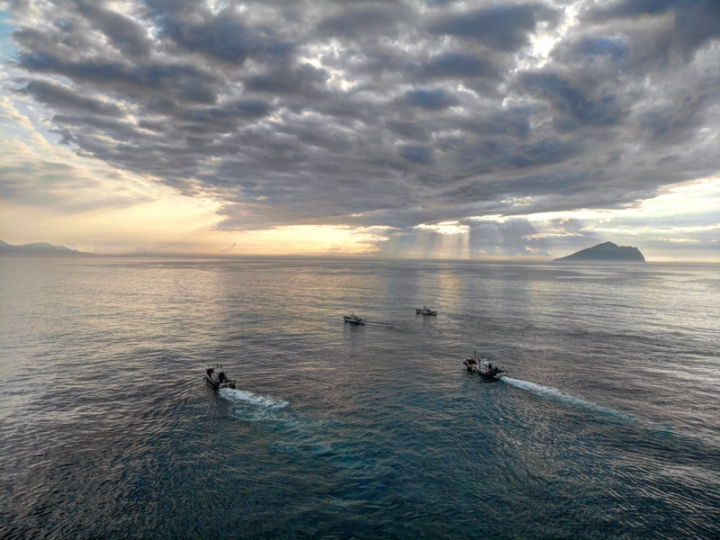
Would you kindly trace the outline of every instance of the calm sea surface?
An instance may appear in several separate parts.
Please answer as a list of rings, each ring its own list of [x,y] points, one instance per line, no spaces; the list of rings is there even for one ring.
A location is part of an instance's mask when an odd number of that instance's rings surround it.
[[[590,266],[340,260],[258,260],[40,259],[7,257],[0,260],[0,538],[140,538],[408,538],[597,538],[720,538],[720,272],[717,266],[645,265]],[[464,371],[461,360],[476,351],[490,355],[510,373],[501,382],[487,382]],[[220,363],[237,382],[237,389],[214,391],[202,379],[205,366]],[[356,327],[343,323],[342,316],[354,312],[373,323]],[[437,317],[416,316],[413,308],[425,305],[438,310]]]

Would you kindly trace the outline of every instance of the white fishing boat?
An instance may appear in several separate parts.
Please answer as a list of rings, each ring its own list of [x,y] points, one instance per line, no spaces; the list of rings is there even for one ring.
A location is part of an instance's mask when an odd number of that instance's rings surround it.
[[[463,362],[468,372],[473,373],[477,373],[484,377],[495,379],[502,377],[507,372],[504,368],[495,364],[488,358],[483,357],[477,358],[477,354],[475,353],[473,358],[466,358]]]
[[[360,317],[353,314],[350,315],[352,316],[344,316],[343,318],[346,323],[356,324],[363,325],[366,323],[366,320]]]
[[[416,309],[416,314],[423,315],[437,316],[437,311],[433,310],[430,309],[425,306],[424,305],[422,309],[418,308],[414,308]]]
[[[205,378],[207,382],[217,389],[224,388],[235,388],[235,380],[229,380],[224,370],[220,365],[215,367],[207,367],[205,371]]]

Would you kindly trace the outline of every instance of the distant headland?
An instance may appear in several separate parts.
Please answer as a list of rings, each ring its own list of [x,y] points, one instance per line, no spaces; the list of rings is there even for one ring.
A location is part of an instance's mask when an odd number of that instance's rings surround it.
[[[619,246],[611,242],[606,242],[595,246],[582,250],[565,257],[554,259],[554,261],[612,261],[635,262],[646,262],[644,257],[637,247]]]
[[[33,243],[21,245],[12,245],[0,240],[0,255],[15,255],[38,256],[91,256],[92,254],[70,249],[63,246],[58,246],[47,243]]]

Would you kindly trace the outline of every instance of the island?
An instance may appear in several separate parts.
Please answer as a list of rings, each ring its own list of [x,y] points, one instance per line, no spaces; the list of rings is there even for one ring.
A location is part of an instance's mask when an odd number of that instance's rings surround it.
[[[0,255],[44,256],[91,256],[92,254],[70,249],[63,246],[58,246],[47,243],[33,243],[21,245],[12,245],[0,240]]]
[[[610,262],[622,261],[623,262],[646,262],[644,257],[637,247],[619,246],[611,242],[606,242],[595,246],[582,250],[565,257],[554,259],[554,262],[563,261],[587,261]]]

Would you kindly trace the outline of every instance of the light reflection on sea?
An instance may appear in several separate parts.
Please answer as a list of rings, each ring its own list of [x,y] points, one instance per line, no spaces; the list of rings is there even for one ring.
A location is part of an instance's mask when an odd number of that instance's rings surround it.
[[[716,267],[670,265],[610,266],[392,262],[353,260],[264,260],[34,259],[0,259],[0,502],[0,535],[4,538],[279,538],[355,537],[648,538],[715,538],[720,527],[720,355],[718,351],[720,296]],[[491,355],[511,372],[505,381],[489,382],[463,372],[461,360],[475,350]],[[212,391],[201,379],[204,366],[222,363],[237,381],[237,390]],[[353,310],[373,323],[362,327],[343,324],[342,316]],[[413,308],[426,305],[439,311],[438,317],[417,316]]]

